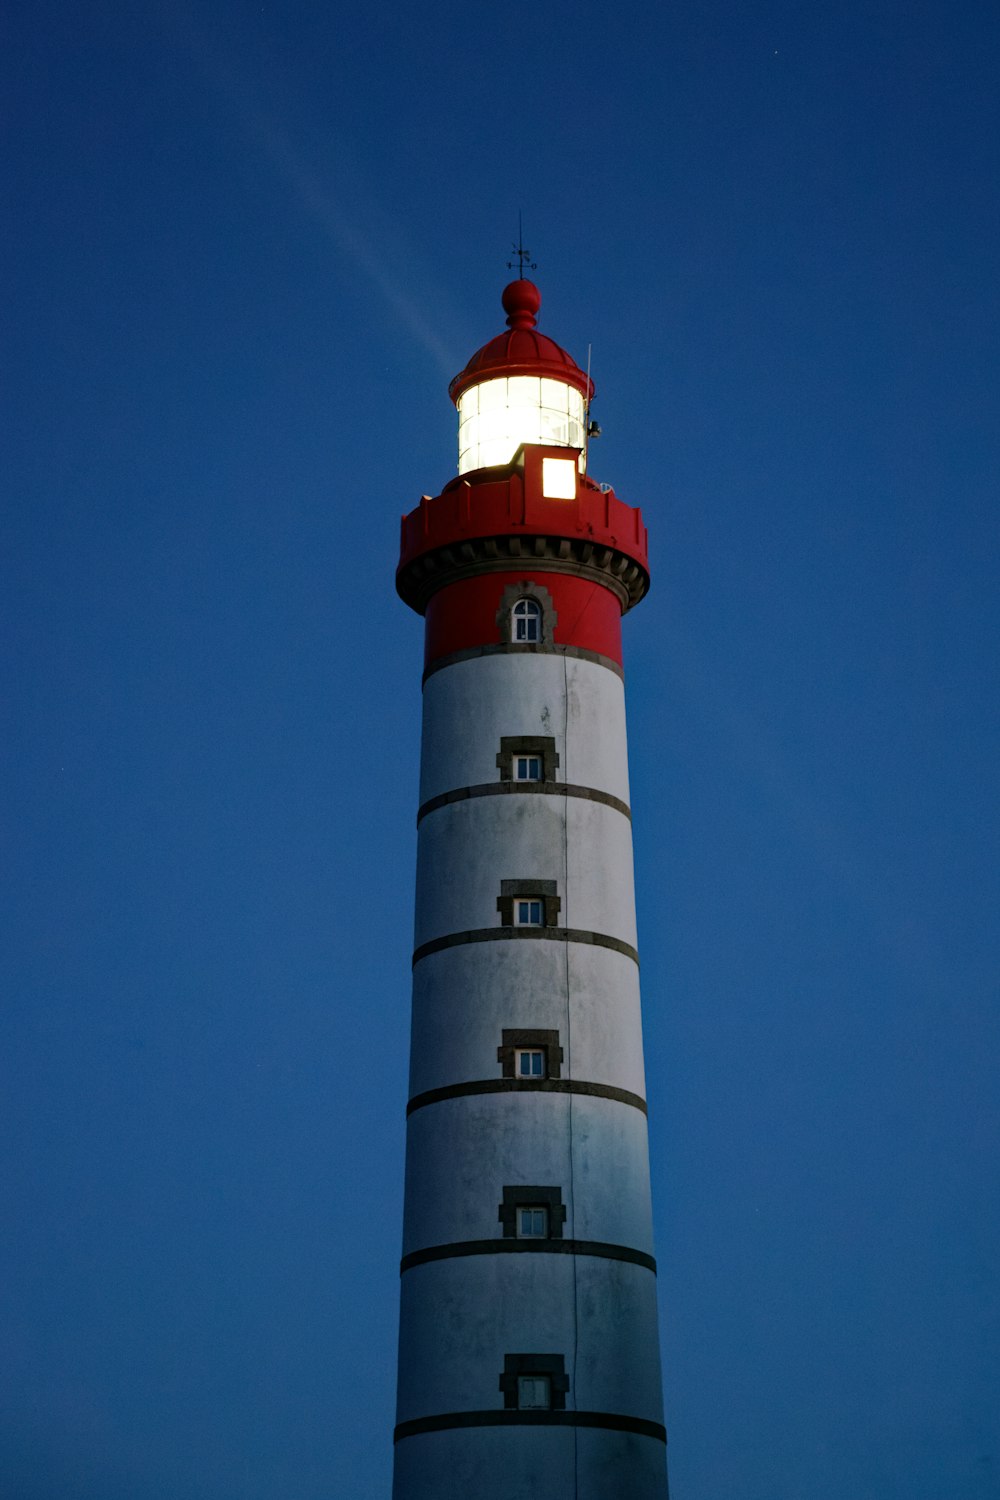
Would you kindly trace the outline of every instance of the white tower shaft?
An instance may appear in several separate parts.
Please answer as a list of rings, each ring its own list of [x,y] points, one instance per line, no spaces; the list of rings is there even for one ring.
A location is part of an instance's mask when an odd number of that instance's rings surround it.
[[[431,674],[425,684],[400,1348],[396,1500],[546,1496],[606,1500],[610,1484],[633,1500],[663,1500],[665,1478],[622,679],[607,665],[564,655],[496,654],[455,663]],[[504,885],[559,907],[549,925],[504,924]],[[503,779],[504,742],[520,742],[555,770],[551,782]],[[518,1409],[514,1379],[548,1380],[549,1407]],[[523,1234],[518,1211],[543,1209],[538,1237]],[[519,1071],[538,1051],[544,1077],[518,1077]]]

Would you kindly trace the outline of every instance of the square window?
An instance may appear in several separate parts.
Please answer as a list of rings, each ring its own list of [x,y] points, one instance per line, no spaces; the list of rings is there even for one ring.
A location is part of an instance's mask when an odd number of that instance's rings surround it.
[[[556,782],[560,760],[554,736],[518,736],[501,736],[496,762],[501,781],[552,783]]]
[[[556,928],[562,900],[558,897],[556,881],[533,877],[501,880],[497,908],[502,926],[511,927]],[[527,1045],[534,1041],[534,1037],[524,1036],[514,1041],[515,1045]]]
[[[524,1410],[528,1409],[547,1410],[551,1408],[551,1384],[549,1376],[535,1375],[523,1375],[518,1377],[517,1388],[517,1399],[518,1409]]]
[[[499,1386],[504,1395],[504,1409],[565,1410],[570,1381],[565,1371],[565,1355],[549,1353],[505,1353],[503,1372],[500,1377]]]
[[[522,1078],[542,1078],[546,1076],[546,1053],[544,1049],[517,1049],[516,1054],[516,1076]]]
[[[526,1239],[548,1239],[548,1212],[544,1206],[527,1206],[518,1209],[517,1220],[517,1238]]]
[[[567,1214],[566,1206],[562,1202],[562,1191],[559,1185],[508,1185],[503,1186],[503,1200],[498,1206],[498,1218],[503,1227],[503,1239],[562,1240]],[[545,1366],[533,1362],[523,1368],[532,1373],[539,1371],[546,1373]]]
[[[574,499],[576,494],[576,473],[574,460],[542,457],[542,491],[544,497],[556,499]]]
[[[563,1054],[558,1030],[534,1028],[506,1029],[502,1031],[500,1044],[497,1049],[497,1060],[502,1066],[502,1076],[509,1079],[534,1080],[561,1078]]]

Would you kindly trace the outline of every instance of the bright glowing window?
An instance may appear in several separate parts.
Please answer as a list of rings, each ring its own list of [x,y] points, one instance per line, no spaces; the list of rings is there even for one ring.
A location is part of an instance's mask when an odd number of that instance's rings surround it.
[[[574,499],[576,494],[576,479],[575,466],[572,460],[542,457],[542,492],[544,497],[556,499]]]
[[[458,400],[459,428],[459,472],[509,464],[522,443],[577,448],[581,450],[579,464],[582,473],[585,417],[583,397],[578,390],[560,381],[535,377],[515,376],[485,381],[468,389]]]

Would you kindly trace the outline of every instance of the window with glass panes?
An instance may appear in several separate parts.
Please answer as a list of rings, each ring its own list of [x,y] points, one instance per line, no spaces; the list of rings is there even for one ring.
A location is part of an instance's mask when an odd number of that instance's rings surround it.
[[[501,781],[555,783],[560,761],[553,736],[501,736],[500,749],[495,758]]]
[[[566,1397],[570,1383],[565,1371],[565,1356],[560,1354],[542,1353],[505,1353],[504,1367],[499,1383],[504,1396],[505,1409],[528,1408],[562,1410],[566,1409]]]
[[[498,1207],[498,1217],[503,1227],[503,1239],[527,1238],[553,1240],[562,1240],[568,1210],[562,1201],[562,1191],[559,1185],[520,1184],[516,1185],[505,1184],[503,1188],[503,1201]]]
[[[517,1237],[523,1239],[543,1239],[548,1237],[548,1210],[543,1206],[526,1206],[518,1208],[517,1221]]]
[[[539,1048],[531,1049],[517,1049],[515,1054],[516,1066],[516,1076],[520,1078],[542,1078],[546,1076],[547,1070],[546,1066],[547,1058],[545,1049]]]
[[[562,902],[557,890],[557,882],[533,877],[514,879],[503,879],[500,883],[501,890],[497,900],[497,908],[502,926],[556,927]]]
[[[551,1406],[551,1382],[549,1377],[544,1375],[523,1375],[518,1377],[517,1386],[517,1400],[518,1410],[548,1410]]]
[[[541,607],[535,599],[523,598],[515,603],[512,612],[512,640],[516,643],[538,643],[540,639]]]
[[[558,1030],[537,1028],[503,1028],[497,1051],[497,1060],[501,1065],[504,1078],[528,1078],[560,1079],[564,1052],[561,1046]],[[535,1059],[540,1056],[540,1070]]]

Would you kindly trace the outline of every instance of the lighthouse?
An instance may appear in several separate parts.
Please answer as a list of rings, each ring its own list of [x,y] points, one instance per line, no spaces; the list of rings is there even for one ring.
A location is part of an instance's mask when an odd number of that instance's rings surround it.
[[[449,388],[458,416],[458,473],[403,518],[397,592],[426,622],[394,1489],[397,1500],[663,1500],[667,1489],[652,1228],[620,621],[648,590],[647,535],[640,513],[586,473],[592,382],[570,355],[536,328],[541,296],[533,282],[518,278],[502,292],[507,327],[472,357]]]

